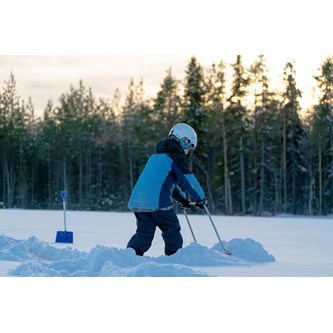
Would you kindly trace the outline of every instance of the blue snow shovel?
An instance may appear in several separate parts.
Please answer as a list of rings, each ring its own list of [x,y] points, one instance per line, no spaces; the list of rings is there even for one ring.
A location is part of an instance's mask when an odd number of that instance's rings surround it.
[[[56,238],[56,242],[59,243],[73,243],[73,232],[69,231],[66,230],[66,204],[68,193],[67,191],[61,191],[60,194],[63,200],[64,219],[64,231],[57,231]]]

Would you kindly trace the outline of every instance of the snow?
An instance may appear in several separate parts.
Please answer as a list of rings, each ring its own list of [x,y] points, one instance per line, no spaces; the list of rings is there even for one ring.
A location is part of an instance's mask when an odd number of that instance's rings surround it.
[[[220,244],[216,244],[211,250],[194,242],[180,250],[174,255],[169,257],[161,256],[156,258],[152,257],[138,257],[132,249],[120,249],[98,245],[88,252],[80,251],[69,247],[60,249],[32,236],[26,240],[18,240],[2,235],[0,239],[0,260],[19,262],[17,267],[8,271],[8,275],[17,276],[141,276],[208,276],[208,274],[194,270],[190,267],[200,267],[211,266],[216,267],[253,265],[257,263],[274,262],[275,258],[263,249],[262,245],[250,239],[241,240],[236,239],[225,244],[232,251],[233,256],[229,257],[221,253]]]
[[[192,330],[218,331],[230,324],[234,332],[252,328],[258,332],[267,331],[266,321],[274,321],[267,330],[273,332],[286,331],[308,331],[332,332],[329,309],[323,304],[332,298],[333,254],[333,222],[331,217],[295,217],[284,215],[273,217],[243,217],[213,216],[213,220],[225,246],[232,252],[232,256],[224,255],[207,215],[188,215],[198,243],[194,242],[185,218],[179,214],[185,246],[170,258],[163,255],[164,243],[158,231],[151,248],[143,257],[137,257],[132,249],[126,249],[127,242],[135,230],[135,219],[133,213],[95,212],[67,212],[67,230],[74,232],[74,244],[55,243],[56,232],[63,229],[63,211],[4,209],[0,211],[0,272],[2,289],[8,302],[2,302],[0,309],[10,327],[6,332],[15,332],[30,325],[35,328],[32,332],[45,331],[45,325],[33,320],[36,307],[43,315],[44,320],[52,320],[54,325],[48,331],[58,330],[59,318],[68,312],[73,319],[65,326],[77,332],[78,323],[87,330],[108,331],[120,326],[117,331],[139,330],[148,309],[153,317],[170,316],[179,320],[176,331],[169,322],[157,330],[162,332]],[[26,324],[15,320],[19,313],[29,313],[27,302],[32,305]],[[289,318],[290,326],[274,322],[283,315]],[[261,312],[261,322],[253,325],[258,308]],[[141,331],[146,333],[156,331],[158,323]],[[295,307],[302,312],[301,318],[304,328],[300,323]],[[101,320],[97,323],[91,318],[93,314]],[[47,311],[56,312],[57,320]],[[48,303],[48,311],[43,305]],[[320,321],[315,315],[315,311],[320,317]]]
[[[228,256],[223,254],[217,237],[206,215],[188,215],[198,243],[194,242],[184,215],[179,214],[185,246],[174,255],[169,257],[164,256],[164,243],[158,230],[151,248],[143,257],[136,257],[131,249],[126,249],[127,242],[135,231],[135,216],[131,213],[67,211],[67,229],[74,234],[74,244],[55,243],[56,232],[63,230],[63,211],[9,210],[0,211],[0,276],[84,276],[88,277],[99,276],[160,276],[164,277],[177,276],[213,276],[224,277],[228,276],[287,277],[333,277],[333,221],[331,217],[322,218],[294,217],[283,215],[276,217],[243,217],[213,216],[214,223],[225,245],[234,255]]]

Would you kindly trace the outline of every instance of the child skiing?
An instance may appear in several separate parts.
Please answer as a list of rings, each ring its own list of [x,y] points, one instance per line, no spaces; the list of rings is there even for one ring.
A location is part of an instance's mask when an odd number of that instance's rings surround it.
[[[129,209],[133,211],[136,217],[137,223],[137,227],[136,232],[128,242],[127,247],[135,250],[136,254],[142,256],[151,246],[157,226],[162,232],[162,236],[165,243],[165,255],[171,255],[177,252],[183,245],[180,223],[173,207],[172,198],[179,202],[185,208],[191,207],[190,202],[178,184],[180,184],[184,190],[188,192],[195,202],[197,207],[202,208],[207,203],[204,192],[196,178],[191,172],[185,157],[188,153],[190,149],[195,149],[197,145],[197,135],[193,128],[184,123],[178,123],[170,130],[168,139],[158,142],[156,146],[156,152],[149,159],[134,188],[128,204]]]

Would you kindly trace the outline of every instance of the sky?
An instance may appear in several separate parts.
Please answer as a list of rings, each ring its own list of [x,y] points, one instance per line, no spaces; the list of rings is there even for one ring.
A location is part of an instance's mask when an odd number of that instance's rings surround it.
[[[116,89],[120,90],[122,97],[126,96],[129,83],[132,78],[136,84],[143,78],[145,92],[147,96],[154,97],[159,90],[161,85],[170,67],[174,76],[179,80],[183,80],[186,76],[185,71],[190,58],[182,55],[168,55],[164,56],[154,55],[72,55],[68,56],[62,55],[0,55],[0,87],[4,87],[4,82],[8,80],[11,72],[15,76],[18,95],[25,101],[31,98],[37,114],[41,114],[50,98],[56,106],[61,94],[69,91],[70,84],[77,87],[81,79],[85,86],[92,88],[94,96],[112,99]],[[304,94],[300,104],[305,108],[310,105],[313,95],[313,90],[316,85],[313,75],[318,74],[318,69],[324,58],[317,56],[310,58],[305,62],[302,58],[290,58],[286,56],[276,57],[267,55],[267,64],[270,74],[272,88],[281,85],[284,65],[290,60],[294,59],[297,72],[297,84]],[[203,68],[208,69],[213,63],[217,63],[222,60],[229,64],[234,63],[236,59],[236,54],[218,57],[195,55]],[[243,60],[245,65],[249,66],[256,60],[258,56],[248,56],[244,55]],[[231,76],[227,81],[231,82]]]
[[[0,28],[3,32],[0,48],[0,89],[13,71],[17,82],[17,92],[26,102],[30,96],[37,112],[41,112],[50,98],[56,104],[61,93],[67,92],[71,84],[76,86],[81,78],[86,87],[91,87],[96,97],[112,98],[117,87],[125,96],[131,77],[137,84],[142,78],[146,94],[150,96],[156,94],[170,66],[177,79],[184,79],[186,66],[191,56],[195,56],[205,69],[222,60],[229,64],[234,62],[237,54],[242,55],[244,63],[247,67],[261,54],[265,55],[273,89],[282,82],[283,68],[288,61],[294,59],[298,88],[303,92],[302,107],[306,108],[311,102],[316,84],[313,78],[324,59],[333,55],[331,39],[331,5],[329,0],[306,0],[301,3],[293,0],[268,1],[260,0],[247,1],[207,0],[178,1],[128,0],[103,0],[61,1],[47,4],[40,0],[14,0],[1,5],[7,15],[1,19]]]

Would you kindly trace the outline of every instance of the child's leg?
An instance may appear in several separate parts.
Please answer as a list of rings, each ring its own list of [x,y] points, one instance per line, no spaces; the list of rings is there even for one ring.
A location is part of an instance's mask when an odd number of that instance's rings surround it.
[[[174,210],[170,209],[171,210],[160,210],[152,213],[155,222],[162,232],[162,236],[164,240],[165,244],[165,255],[169,255],[173,254],[177,252],[177,250],[181,248],[183,244],[183,240],[182,236],[180,232],[181,228],[178,218]]]
[[[154,221],[149,213],[135,212],[135,214],[137,221],[137,228],[136,232],[128,242],[127,247],[130,247],[134,249],[138,255],[143,255],[143,253],[147,251],[151,246],[156,228]]]

